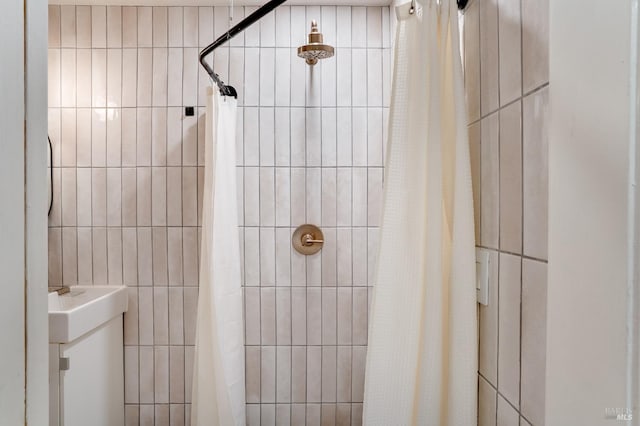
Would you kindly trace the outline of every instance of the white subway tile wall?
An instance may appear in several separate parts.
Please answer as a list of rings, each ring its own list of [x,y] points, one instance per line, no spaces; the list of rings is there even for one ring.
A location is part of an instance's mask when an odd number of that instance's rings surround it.
[[[535,1],[507,0],[471,0],[464,14],[463,49],[473,183],[477,246],[490,250],[491,276],[489,306],[479,306],[479,426],[544,425],[544,386],[545,368],[548,170],[547,164],[548,32],[548,0]]]
[[[215,52],[214,70],[238,91],[237,163],[239,216],[245,308],[246,376],[248,425],[361,424],[370,288],[380,220],[385,138],[391,68],[392,17],[388,7],[284,6]],[[198,51],[254,9],[251,7],[143,7],[50,5],[49,9],[49,131],[53,145],[54,207],[49,222],[49,285],[124,284],[129,287],[129,310],[125,317],[125,396],[127,425],[189,425],[192,363],[198,290],[198,264],[203,176],[205,89],[209,80],[197,62]],[[326,42],[336,46],[336,56],[311,68],[296,56],[296,47],[304,43],[311,19],[318,20]],[[322,226],[327,241],[321,253],[305,258],[291,248],[291,236],[296,226],[308,222]],[[195,106],[195,117],[184,116],[185,106]],[[531,181],[531,202],[537,202],[536,183]],[[539,241],[530,241],[532,249],[539,250]],[[538,108],[527,102],[525,110]]]

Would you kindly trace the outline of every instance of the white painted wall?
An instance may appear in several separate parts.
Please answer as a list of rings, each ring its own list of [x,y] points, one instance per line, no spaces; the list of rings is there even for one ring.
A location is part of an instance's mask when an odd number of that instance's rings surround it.
[[[550,130],[549,153],[549,238],[546,407],[546,425],[606,425],[605,408],[627,408],[627,284],[628,193],[630,129],[636,124],[636,117],[630,106],[630,83],[635,65],[630,65],[632,5],[638,1],[564,0],[550,2]]]
[[[0,3],[0,55],[2,62],[0,69],[0,272],[0,361],[0,425],[46,425],[48,412],[47,365],[47,344],[48,336],[46,294],[47,260],[46,225],[46,79],[47,8],[46,1],[4,0]]]
[[[3,62],[0,68],[0,130],[1,134],[0,153],[0,265],[1,276],[0,319],[0,360],[0,424],[17,425],[24,423],[25,409],[25,298],[24,291],[25,271],[24,158],[24,99],[23,0],[7,0],[0,3],[0,53]]]
[[[47,265],[48,254],[47,245],[47,218],[48,202],[47,169],[47,89],[48,7],[47,0],[27,0],[26,4],[25,35],[27,41],[26,52],[26,156],[26,252],[27,372],[27,421],[29,425],[48,425],[48,360]]]

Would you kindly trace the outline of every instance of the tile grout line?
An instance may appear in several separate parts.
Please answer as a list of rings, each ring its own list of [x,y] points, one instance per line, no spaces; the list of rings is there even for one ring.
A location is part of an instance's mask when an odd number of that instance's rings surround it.
[[[293,345],[294,341],[293,328],[293,279],[293,259],[292,257],[293,251],[289,245],[287,245],[289,256],[289,275],[290,297],[289,304],[290,318],[290,344],[292,345],[289,350],[290,357],[289,372],[289,416],[290,422],[293,415],[293,406],[294,402],[293,387],[294,376],[293,371]],[[291,171],[291,153],[292,149],[291,126],[291,109],[289,106],[288,113],[288,152],[289,156],[288,161],[289,191],[289,224],[293,225],[291,214],[293,207],[292,184]],[[289,40],[288,45],[291,46],[291,8],[288,8],[289,13],[288,26],[289,30],[288,34]],[[291,71],[292,67],[291,55],[289,52],[289,80],[292,73]],[[291,88],[289,82],[289,100],[288,104],[291,105]],[[286,235],[291,239],[291,231]]]
[[[365,271],[365,305],[364,312],[368,330],[369,316],[369,303],[368,305],[369,291],[368,289],[370,284],[369,279],[369,205],[370,201],[369,192],[369,167],[370,163],[369,148],[370,141],[369,128],[369,103],[370,99],[369,92],[369,73],[366,73],[365,78],[366,82],[365,87],[365,104],[367,107],[367,112],[365,116],[366,126],[365,124],[366,132],[366,149],[365,153],[366,157],[365,184],[365,197],[366,201],[363,208],[365,212],[365,222],[366,226],[365,233],[365,244],[364,244],[366,256],[364,261],[365,265],[364,269]],[[368,52],[369,43],[368,24],[369,18],[368,7],[365,10],[365,17],[366,21],[365,26],[365,42],[367,49],[365,52],[365,62],[368,68],[369,60],[369,50]],[[359,368],[364,376],[365,372],[365,366],[359,365]],[[364,388],[363,388],[362,399],[359,403],[364,403]],[[368,334],[366,337],[366,345],[368,345]],[[352,402],[354,402],[352,392]],[[364,361],[366,364],[366,355]]]
[[[500,397],[512,407],[516,412],[517,413],[519,418],[523,418],[524,419],[531,424],[528,420],[505,395],[502,394],[493,383],[486,378],[482,373],[478,372],[478,375],[480,379],[481,379],[489,385],[495,393],[496,394],[496,398],[497,400],[499,396]]]
[[[490,116],[497,113],[502,110],[507,108],[516,103],[520,101],[524,102],[524,98],[542,91],[550,86],[548,81],[526,92],[520,97],[518,97],[490,111],[476,119],[467,123],[467,126],[471,126],[479,123]]]
[[[480,7],[478,2],[477,4],[477,16],[478,29],[477,31],[478,45],[478,115],[482,117],[481,107],[482,91],[482,57],[481,53],[483,44],[482,41],[481,32]],[[482,194],[482,156],[482,148],[483,142],[481,117],[477,121],[479,124],[479,154],[479,177],[480,175],[479,190],[480,212],[482,212],[483,199]],[[482,223],[484,222],[482,213],[479,216],[480,230],[478,233],[478,237],[479,241],[476,242],[476,246],[480,246],[483,241]],[[478,331],[478,339],[480,343],[482,340],[482,329],[479,316],[478,320],[479,324]],[[483,377],[480,368],[479,361],[478,364],[478,376]],[[480,360],[480,345],[478,345],[478,360]],[[480,385],[480,381],[478,381],[478,398],[479,400]],[[468,124],[470,126],[476,122]]]
[[[325,304],[329,302],[325,300],[324,281],[324,274],[325,254],[321,249],[319,259],[320,275],[319,279],[320,287],[320,299],[321,303],[320,316],[320,335],[322,347],[320,349],[320,393],[319,397],[320,411],[320,420],[322,424],[323,415],[322,404],[325,398],[324,392],[325,378],[324,379],[325,368],[324,364],[325,358],[324,350],[325,338],[325,323],[324,318]],[[323,226],[325,221],[323,213],[324,205],[323,193],[325,184],[323,170],[318,170],[318,177],[320,190],[318,194],[319,206],[318,216],[320,225]],[[324,73],[324,64],[319,62],[319,72],[315,76],[318,81],[318,89],[316,92],[316,101],[320,108],[324,105],[324,86],[322,77]],[[318,126],[317,133],[320,135],[319,140],[319,164],[324,165],[323,154],[325,149],[324,138],[322,108],[318,112]],[[310,6],[318,9],[317,13],[322,21],[322,6]],[[310,72],[312,78],[316,73]]]
[[[497,181],[498,203],[497,214],[498,218],[497,222],[498,234],[497,246],[501,247],[502,231],[501,227],[502,215],[500,200],[501,196],[501,177],[502,173],[501,166],[502,138],[502,113],[496,114],[497,122],[497,149],[497,173],[498,177]],[[496,325],[497,336],[496,347],[496,387],[500,387],[500,321],[500,290],[502,286],[500,274],[502,259],[498,253],[497,258],[497,276],[496,278],[497,288]],[[499,2],[496,2],[496,38],[498,62],[497,73],[497,81],[498,79],[497,90],[498,106],[500,106],[501,96],[501,91],[500,54],[500,11]],[[498,420],[498,397],[496,397],[496,424]]]
[[[170,348],[171,340],[171,322],[170,303],[171,295],[170,288],[171,284],[169,275],[169,233],[168,228],[169,218],[168,199],[169,201],[168,180],[168,170],[167,166],[168,162],[168,101],[169,79],[168,73],[169,39],[169,30],[168,25],[169,15],[169,11],[168,7],[157,7],[153,10],[165,11],[165,28],[166,32],[164,41],[166,53],[165,61],[166,69],[166,77],[164,106],[159,107],[164,113],[164,157],[160,163],[164,165],[162,169],[164,174],[165,182],[164,194],[165,200],[164,225],[165,243],[164,252],[166,256],[166,271],[164,271],[166,278],[166,306],[167,348],[167,367],[166,371],[167,377],[167,404],[170,408],[171,398],[171,352]],[[155,55],[155,41],[154,44],[154,57]],[[152,93],[154,92],[152,86]]]
[[[273,127],[273,132],[272,136],[273,144],[272,151],[273,159],[272,163],[273,179],[273,240],[274,251],[272,255],[274,263],[274,329],[275,333],[274,348],[274,362],[273,366],[274,386],[274,403],[278,403],[278,309],[278,295],[277,286],[279,285],[278,276],[278,267],[276,246],[277,244],[277,233],[275,227],[277,220],[277,176],[275,167],[276,163],[276,148],[277,144],[276,135],[276,125],[275,108],[277,92],[277,88],[276,81],[277,81],[276,72],[277,67],[274,48],[273,57],[273,87],[274,91],[273,98],[273,104],[274,108],[270,111]],[[274,47],[277,43],[276,42],[275,12],[273,18],[273,27]],[[262,31],[261,32],[261,45],[262,43]],[[277,415],[274,411],[274,417]],[[262,22],[260,28],[262,29]]]
[[[260,345],[259,349],[258,380],[259,385],[258,392],[258,403],[262,404],[263,398],[262,385],[263,387],[262,378],[263,374],[262,370],[263,350],[263,334],[262,313],[263,305],[262,296],[263,298],[262,263],[261,261],[263,253],[261,241],[262,239],[261,231],[263,222],[262,217],[262,182],[260,164],[261,166],[262,155],[260,147],[261,137],[259,129],[260,117],[260,95],[261,83],[259,78],[261,69],[260,56],[260,35],[258,26],[257,68],[258,70],[258,78],[256,79],[257,91],[257,99],[258,105],[256,109],[258,126],[258,130],[256,134],[257,139],[258,159],[257,165],[258,181],[258,188],[257,192],[258,204],[258,213],[257,246],[258,255],[257,259],[258,279],[258,305]],[[262,411],[260,406],[259,418],[262,422]],[[247,48],[246,37],[245,39],[244,48]],[[247,14],[247,7],[245,7],[245,17]]]
[[[353,377],[354,373],[353,362],[353,347],[354,323],[353,319],[354,307],[354,268],[353,264],[354,254],[354,233],[353,225],[354,203],[354,178],[353,167],[354,163],[353,159],[354,155],[353,136],[353,107],[350,110],[351,129],[350,127],[351,155],[350,163],[351,168],[350,172],[351,176],[351,193],[350,201],[351,207],[349,223],[351,227],[350,231],[351,235],[351,314],[352,320],[351,322],[349,360],[350,374],[349,381],[350,381],[348,398],[351,406],[350,423],[353,423]],[[353,7],[348,7],[349,19],[349,33],[350,61],[349,68],[350,72],[348,77],[351,103],[353,106],[353,52],[352,48],[353,22]]]
[[[94,242],[94,213],[93,209],[94,193],[93,189],[94,181],[94,176],[93,169],[94,165],[93,156],[93,114],[91,108],[89,121],[90,135],[89,144],[90,158],[89,162],[91,170],[90,173],[90,191],[91,195],[90,200],[90,205],[91,241],[91,284],[94,285],[95,281],[95,264],[93,256]],[[90,69],[88,74],[92,85],[93,83],[92,69],[93,64],[91,52],[91,42],[90,40],[88,51],[89,55]],[[78,80],[76,76],[76,107],[78,107],[77,96],[78,98]],[[90,98],[89,107],[93,107],[92,89],[89,95]],[[76,32],[78,19],[77,15],[78,11],[78,6],[76,6]],[[92,13],[92,8],[87,6],[89,10],[90,20]],[[91,31],[92,29],[91,22],[89,22],[90,28],[89,37],[91,37]],[[76,53],[76,71],[78,66]],[[77,31],[76,33],[76,47],[77,45]]]
[[[137,97],[138,87],[138,27],[138,16],[139,8],[135,6],[135,16],[136,30],[135,39],[136,43],[135,52],[136,63],[135,84],[135,162],[134,162],[136,181],[136,245],[137,281],[139,286],[141,283],[140,269],[139,265],[140,259],[139,246],[140,237],[138,231],[138,208],[139,186],[138,171],[137,167],[138,163],[138,152],[137,148],[138,142],[138,101]],[[138,346],[138,390],[139,394],[138,399],[138,404],[141,404],[142,400],[141,377],[142,365],[140,351],[143,347],[140,340],[140,329],[139,327]],[[139,290],[138,304],[140,304],[140,288]],[[139,311],[138,319],[140,328],[140,313]]]
[[[307,417],[308,389],[308,343],[309,338],[308,334],[309,320],[308,308],[309,304],[309,296],[308,287],[305,290],[305,338],[304,355],[305,361],[304,372],[304,412],[305,422]],[[306,128],[307,122],[306,111],[303,117],[305,127],[304,142],[304,193],[305,195],[303,200],[305,223],[307,220],[307,182],[307,147]],[[305,273],[304,278],[305,286],[308,286],[308,270],[307,260],[305,257],[304,262],[304,267]],[[304,21],[306,24],[307,18],[307,7],[301,7],[301,11],[303,12],[305,17]],[[306,83],[305,85],[305,94],[304,105],[307,105],[307,99]],[[293,61],[291,61],[292,70],[294,68]]]
[[[519,361],[518,372],[518,407],[516,410],[519,416],[519,424],[522,425],[522,363],[522,353],[523,317],[522,313],[523,303],[523,281],[524,273],[523,269],[524,263],[524,230],[525,226],[524,213],[524,97],[524,60],[523,56],[524,47],[523,38],[524,32],[523,28],[522,9],[523,1],[519,0],[520,45],[520,93],[521,97],[520,112],[520,174],[521,180],[520,184],[521,197],[520,201],[521,205],[521,215],[520,219],[521,223],[520,235],[521,239],[520,243],[520,247],[522,255],[520,258],[520,279],[519,322],[518,363]]]
[[[498,253],[503,254],[508,254],[514,256],[520,257],[525,260],[535,261],[535,262],[547,264],[548,262],[547,260],[530,256],[529,255],[525,255],[521,253],[498,249],[498,248],[487,246],[479,244],[475,244],[477,248],[481,248]]]
[[[335,265],[334,277],[336,285],[335,308],[336,306],[335,317],[336,315],[335,321],[336,345],[339,344],[339,315],[338,282],[338,232],[336,227],[335,238]],[[338,387],[338,347],[336,346],[335,356],[335,370],[334,374],[335,378],[335,384],[334,388],[336,405],[335,416],[335,420],[337,424],[337,419]],[[337,227],[338,219],[338,188],[337,167],[334,176],[335,182],[334,200],[335,204],[334,208],[335,220],[335,224]],[[333,117],[335,118],[334,141],[334,159],[336,167],[338,163],[337,159],[338,155],[338,150],[337,146],[338,142],[337,119],[337,110]],[[335,77],[335,83],[334,87],[335,93],[335,104],[337,107],[338,92],[337,75],[338,69],[336,60],[334,69]],[[334,36],[337,40],[337,7],[333,7]]]

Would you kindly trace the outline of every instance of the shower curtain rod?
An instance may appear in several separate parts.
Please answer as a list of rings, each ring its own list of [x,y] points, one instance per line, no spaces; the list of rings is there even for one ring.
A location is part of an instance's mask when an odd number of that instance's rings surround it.
[[[199,55],[199,61],[213,81],[215,82],[220,90],[221,95],[226,96],[232,96],[237,98],[237,91],[231,86],[225,84],[209,65],[205,60],[206,56],[220,46],[256,22],[264,16],[286,1],[287,0],[271,0],[256,10],[209,45],[202,50]]]
[[[271,0],[252,13],[213,42],[202,50],[199,55],[199,61],[210,77],[216,84],[220,90],[221,95],[226,96],[232,96],[237,98],[237,91],[231,86],[225,84],[209,65],[205,60],[206,56],[211,53],[217,48],[234,37],[286,1],[287,0]],[[459,9],[462,10],[466,7],[468,0],[456,0]]]
[[[469,0],[457,0],[458,9],[462,11],[463,10],[464,10],[467,5]]]

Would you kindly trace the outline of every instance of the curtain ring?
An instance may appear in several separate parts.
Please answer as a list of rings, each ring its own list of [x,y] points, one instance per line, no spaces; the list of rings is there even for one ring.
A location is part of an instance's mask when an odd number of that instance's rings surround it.
[[[411,0],[411,4],[409,10],[409,14],[413,15],[415,12],[415,6],[416,0]]]

